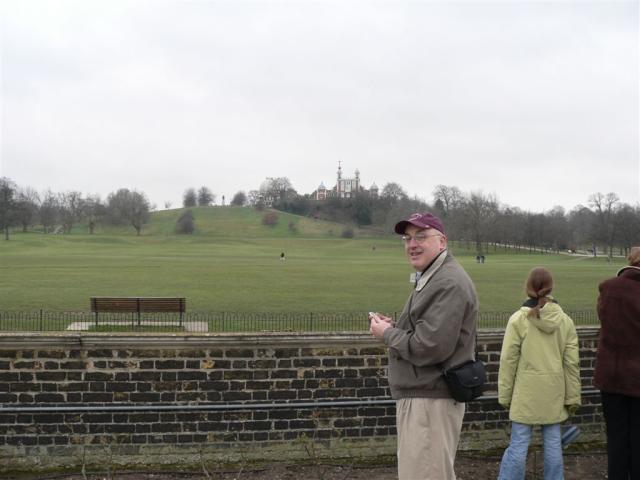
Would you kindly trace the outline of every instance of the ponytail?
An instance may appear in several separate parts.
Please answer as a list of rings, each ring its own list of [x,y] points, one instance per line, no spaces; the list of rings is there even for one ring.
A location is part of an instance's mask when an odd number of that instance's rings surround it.
[[[540,318],[540,310],[549,300],[548,296],[553,289],[553,278],[550,271],[542,267],[536,267],[530,271],[525,286],[525,292],[532,299],[537,300],[537,304],[529,311],[528,316],[533,317]]]

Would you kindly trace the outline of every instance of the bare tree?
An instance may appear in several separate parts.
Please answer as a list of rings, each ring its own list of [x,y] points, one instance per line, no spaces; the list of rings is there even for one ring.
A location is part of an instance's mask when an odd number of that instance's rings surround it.
[[[290,198],[294,197],[297,193],[290,181],[287,177],[269,177],[261,184],[260,189],[261,199],[265,204],[270,205],[279,202],[283,202]]]
[[[38,214],[39,209],[40,197],[37,191],[30,187],[18,188],[16,195],[16,222],[22,226],[22,232],[27,232],[30,225],[34,224]]]
[[[98,195],[90,195],[85,199],[84,204],[84,214],[86,217],[88,224],[89,233],[94,235],[95,228],[97,223],[106,216],[106,206],[102,202]]]
[[[589,196],[589,203],[598,218],[598,225],[595,232],[595,238],[605,243],[607,254],[611,259],[616,233],[616,227],[615,216],[619,202],[619,198],[617,194],[611,192],[605,195],[599,192]]]
[[[595,254],[596,241],[594,236],[596,215],[588,208],[582,205],[578,205],[569,212],[568,219],[569,230],[571,231],[570,249],[575,250],[581,245],[591,245],[593,253]]]
[[[15,193],[17,188],[15,183],[7,177],[0,177],[0,226],[5,234],[5,240],[9,240],[9,228],[11,224],[15,219]]]
[[[201,186],[197,193],[197,202],[199,206],[209,206],[215,203],[215,196],[207,186]]]
[[[635,208],[627,204],[622,204],[617,210],[615,217],[617,236],[620,243],[621,253],[626,256],[632,246],[636,245],[640,240],[640,205],[636,206]]]
[[[395,202],[409,198],[406,192],[398,183],[393,182],[389,182],[384,185],[380,195],[381,198],[391,202]]]
[[[68,192],[60,193],[58,202],[60,210],[60,216],[63,227],[63,232],[67,234],[70,233],[74,225],[81,219],[84,207],[84,200],[80,191],[69,191]]]
[[[384,215],[382,226],[386,232],[394,232],[393,228],[399,219],[406,218],[410,215],[415,212],[429,210],[429,206],[420,200],[415,198],[413,199],[405,198],[404,200],[396,201],[377,212],[372,212],[373,216],[378,215]],[[381,200],[384,204],[385,200]]]
[[[545,244],[557,252],[567,249],[569,238],[569,229],[567,216],[563,207],[559,206],[556,206],[545,214],[545,223],[546,223],[543,234]]]
[[[493,230],[493,242],[500,243],[504,246],[505,251],[509,248],[514,248],[517,252],[525,242],[525,214],[519,208],[505,207],[499,214],[496,219]]]
[[[463,207],[465,223],[465,228],[467,235],[475,244],[476,250],[479,254],[483,252],[482,244],[488,237],[488,233],[492,228],[498,213],[498,202],[494,195],[486,195],[481,192],[472,192],[466,200]]]
[[[271,184],[272,192],[275,196],[281,200],[285,200],[291,196],[296,194],[296,192],[292,185],[290,181],[287,177],[278,177],[272,178]]]
[[[197,196],[196,192],[194,188],[189,188],[184,192],[183,197],[183,207],[188,208],[195,207],[197,204]]]
[[[524,216],[524,234],[525,242],[528,246],[530,251],[535,251],[539,246],[541,250],[544,242],[545,221],[544,214],[527,212]]]
[[[43,233],[47,234],[53,232],[55,225],[59,222],[60,213],[59,196],[50,190],[46,190],[43,194],[40,206],[40,221],[43,227]]]
[[[434,190],[433,195],[435,212],[443,219],[447,232],[451,238],[463,236],[464,228],[464,217],[461,210],[464,205],[465,196],[458,187],[452,186],[448,186],[440,184]]]
[[[108,208],[108,212],[112,222],[118,224],[131,224],[135,229],[137,235],[140,235],[143,225],[148,221],[150,214],[150,204],[145,194],[134,190],[133,191],[123,188],[115,192],[110,194],[107,200]]]
[[[463,205],[464,201],[464,195],[457,186],[448,186],[440,184],[436,186],[433,192],[434,204],[436,208],[440,210],[443,217],[447,217],[454,210]]]
[[[256,206],[260,201],[260,191],[258,190],[250,190],[248,193],[247,197],[247,201],[250,206]]]

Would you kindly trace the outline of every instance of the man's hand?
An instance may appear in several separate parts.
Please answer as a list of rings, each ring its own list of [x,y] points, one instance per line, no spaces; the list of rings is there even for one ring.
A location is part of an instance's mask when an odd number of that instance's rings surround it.
[[[370,316],[370,331],[373,336],[377,338],[382,338],[386,329],[394,326],[393,320],[389,317],[379,314],[375,314]]]

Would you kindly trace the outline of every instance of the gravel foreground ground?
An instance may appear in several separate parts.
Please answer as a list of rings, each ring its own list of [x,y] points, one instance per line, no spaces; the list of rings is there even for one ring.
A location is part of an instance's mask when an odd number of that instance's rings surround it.
[[[302,465],[289,466],[277,464],[257,468],[233,471],[185,472],[159,473],[121,472],[115,471],[98,474],[91,473],[86,475],[87,480],[246,480],[392,480],[397,478],[395,465],[389,466]],[[606,453],[592,453],[565,454],[565,480],[594,480],[607,478],[607,464]],[[496,457],[486,457],[459,455],[456,461],[457,480],[485,480],[497,478],[500,458]],[[38,476],[29,475],[3,477],[9,480],[84,480],[84,476],[77,474],[51,474]],[[540,451],[529,455],[527,479],[542,479],[542,455]]]

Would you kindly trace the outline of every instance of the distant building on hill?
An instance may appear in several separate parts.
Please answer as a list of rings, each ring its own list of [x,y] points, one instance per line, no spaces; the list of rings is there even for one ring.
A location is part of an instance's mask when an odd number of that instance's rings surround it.
[[[328,190],[322,181],[316,191],[312,193],[311,197],[320,201],[325,200],[330,197],[345,198],[352,198],[361,193],[368,193],[373,196],[378,196],[378,188],[374,183],[368,191],[361,184],[360,177],[360,173],[358,169],[354,171],[355,176],[351,178],[344,178],[342,172],[341,163],[339,160],[336,182],[335,186],[330,190]]]
[[[356,196],[360,191],[360,173],[358,169],[355,170],[355,178],[343,178],[341,166],[339,161],[339,165],[337,173],[337,180],[335,188],[336,196],[340,198],[350,198]]]
[[[374,182],[368,190],[361,185],[360,172],[357,168],[354,172],[354,177],[348,178],[343,176],[341,161],[338,164],[335,185],[330,189],[325,186],[324,182],[321,182],[317,189],[307,197],[321,202],[330,198],[353,198],[361,194],[368,195],[375,198],[379,196],[379,189]],[[253,190],[249,191],[247,199],[249,205],[262,205],[270,209],[276,203],[283,200],[295,198],[298,195],[291,185],[287,177],[278,177],[276,178],[268,177],[260,186],[258,190]]]
[[[324,200],[328,197],[329,193],[325,186],[323,182],[321,182],[318,188],[315,193],[315,199],[318,200]]]

